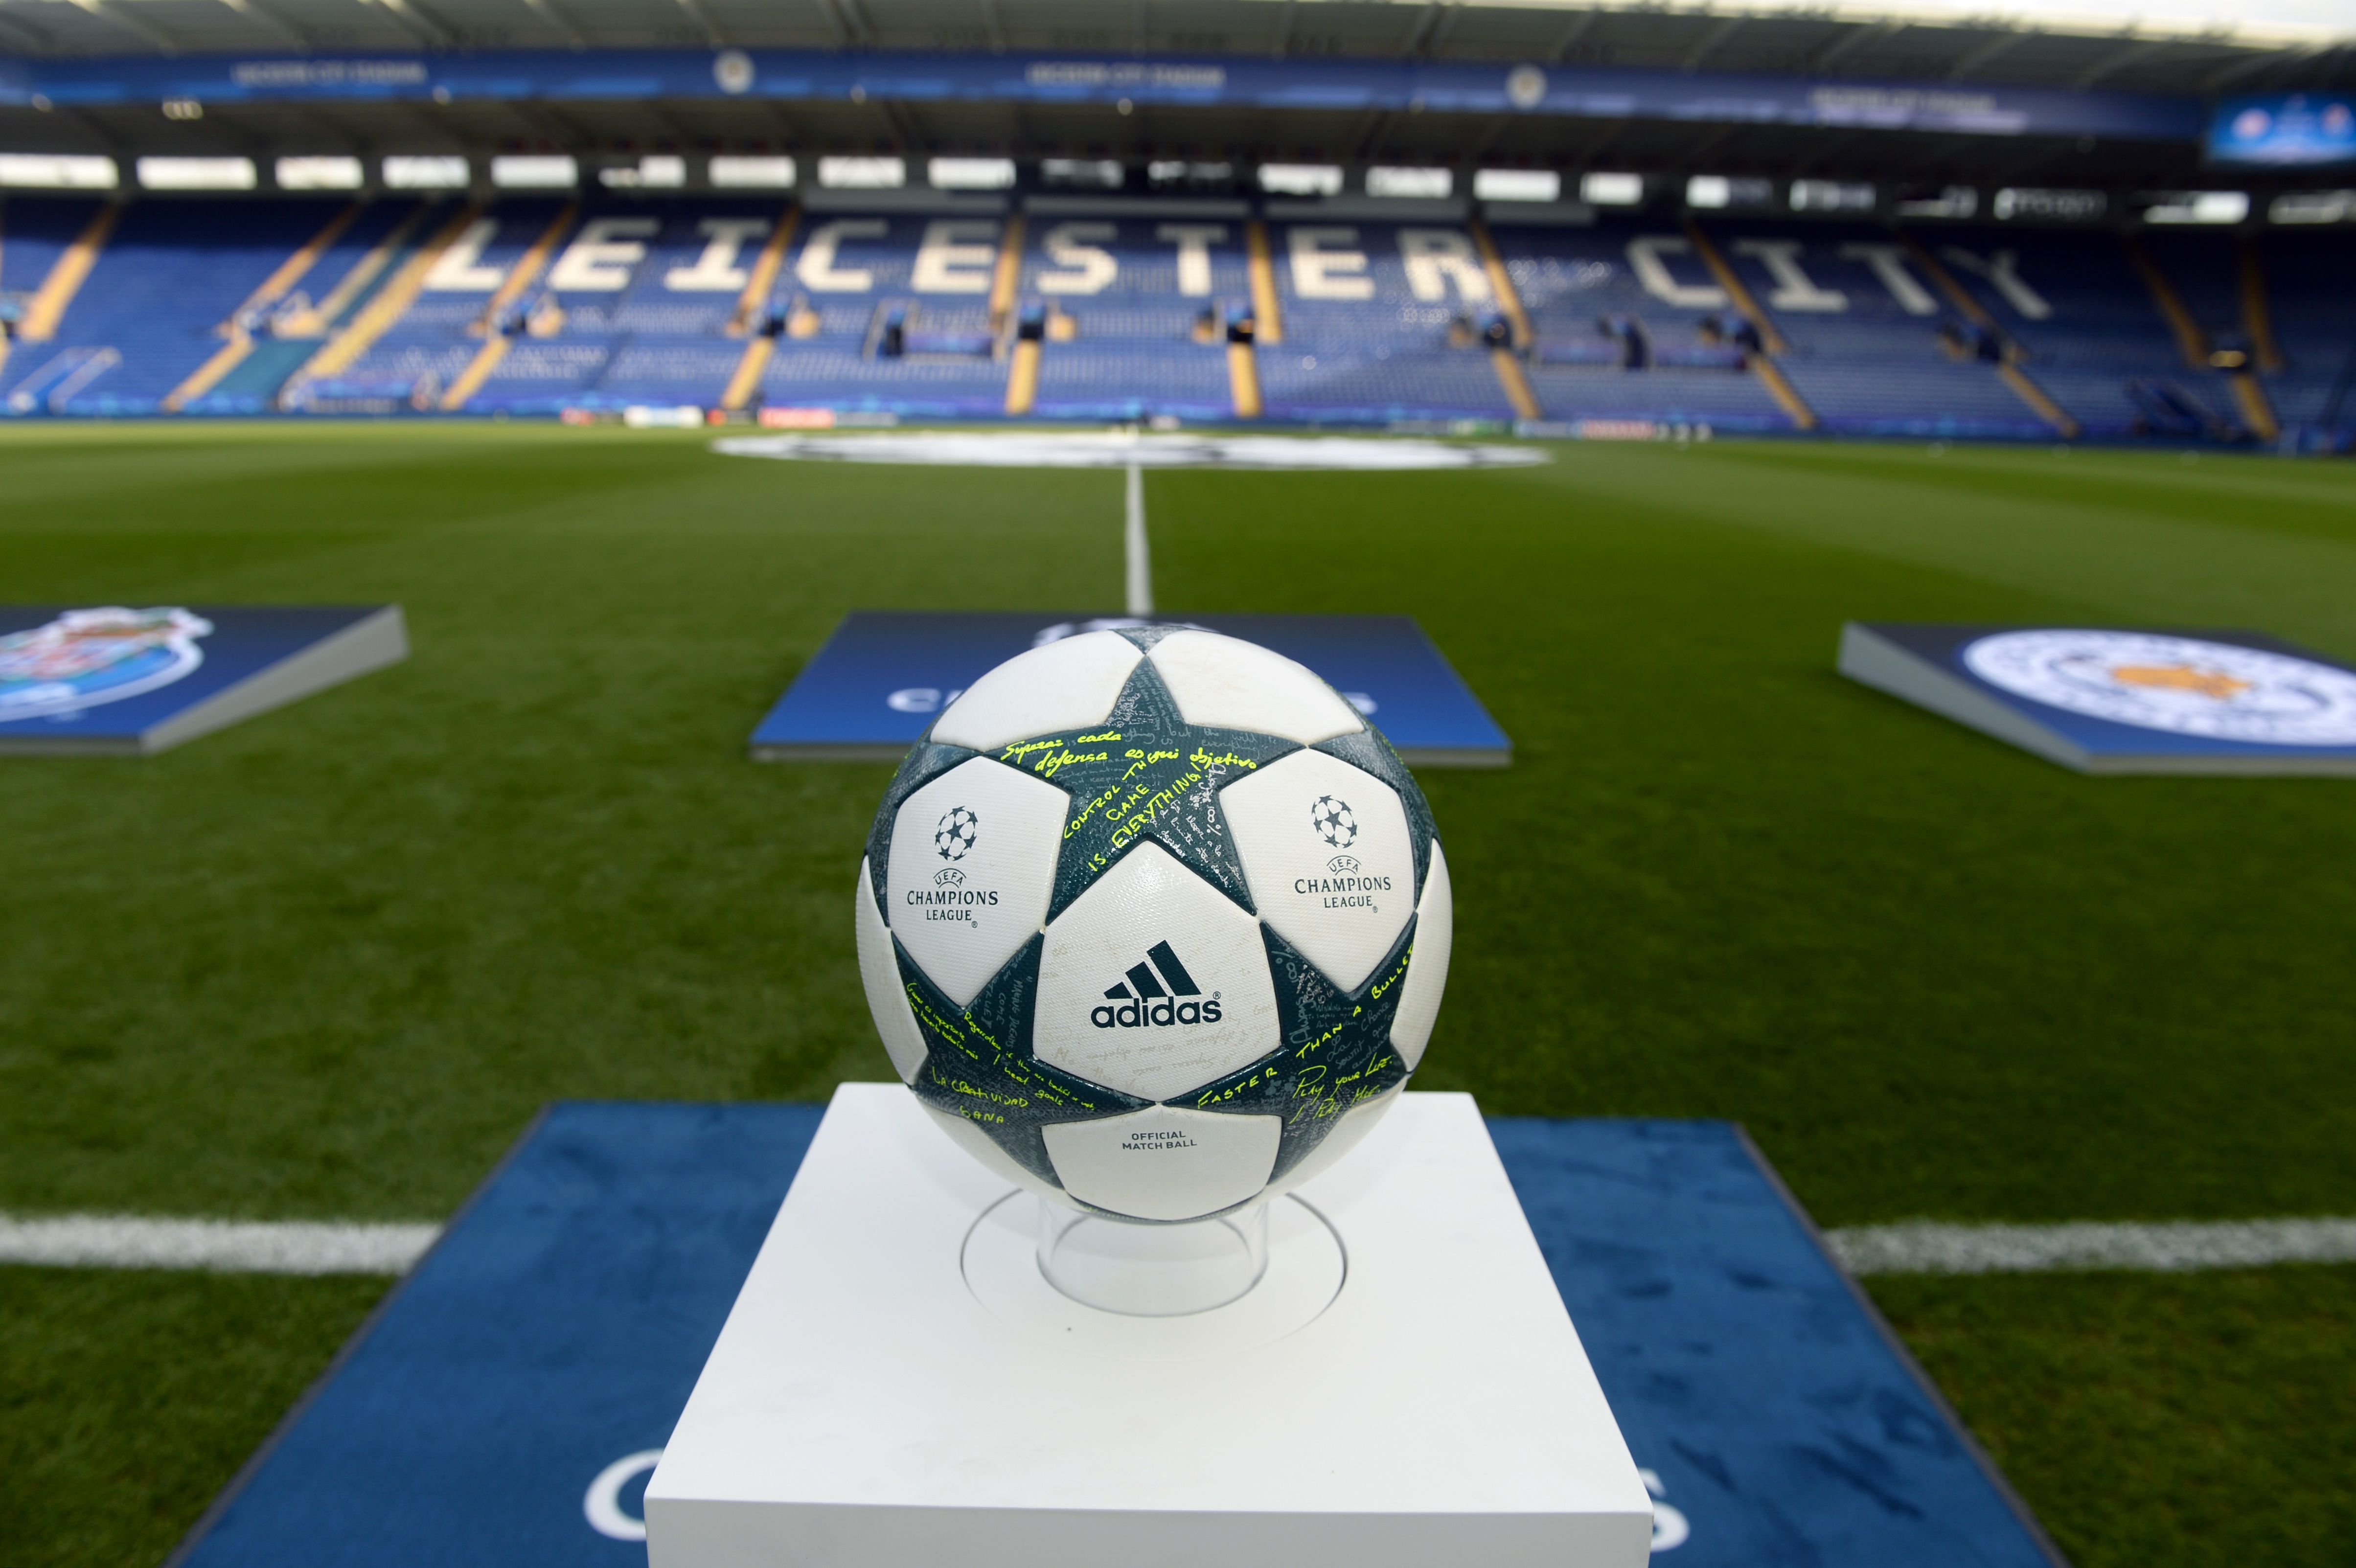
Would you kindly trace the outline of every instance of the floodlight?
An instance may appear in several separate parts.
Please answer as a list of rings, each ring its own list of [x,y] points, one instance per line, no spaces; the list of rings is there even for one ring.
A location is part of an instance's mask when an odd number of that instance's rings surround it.
[[[344,155],[278,157],[273,171],[275,185],[284,191],[359,189],[364,183],[364,168],[359,157]]]
[[[1475,173],[1473,189],[1474,197],[1484,201],[1554,202],[1560,197],[1561,179],[1558,172],[1545,170],[1483,169]]]
[[[827,188],[883,189],[904,187],[907,179],[905,159],[894,156],[852,156],[832,155],[819,159],[819,183]]]
[[[1365,188],[1368,195],[1380,197],[1403,198],[1445,198],[1452,192],[1452,172],[1445,168],[1387,166],[1376,165],[1366,170]]]

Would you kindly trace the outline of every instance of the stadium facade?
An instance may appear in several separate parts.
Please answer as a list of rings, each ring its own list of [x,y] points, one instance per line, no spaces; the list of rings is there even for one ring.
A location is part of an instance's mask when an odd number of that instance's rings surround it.
[[[0,0],[0,417],[383,413],[825,423],[1023,419],[1521,429],[1600,436],[1723,432],[2244,443],[2338,451],[2356,426],[2356,100],[2347,50],[2327,27],[2226,35],[1811,11],[1224,0],[1149,3],[672,0]]]

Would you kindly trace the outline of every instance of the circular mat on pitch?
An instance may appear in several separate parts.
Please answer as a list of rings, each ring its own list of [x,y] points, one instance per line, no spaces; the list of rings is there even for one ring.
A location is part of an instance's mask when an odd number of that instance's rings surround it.
[[[713,451],[728,455],[810,461],[1023,467],[1200,467],[1353,470],[1453,469],[1535,464],[1551,461],[1545,450],[1527,446],[1459,444],[1431,440],[1250,435],[1132,435],[1123,432],[941,432],[880,434],[798,434],[723,438],[713,443]]]

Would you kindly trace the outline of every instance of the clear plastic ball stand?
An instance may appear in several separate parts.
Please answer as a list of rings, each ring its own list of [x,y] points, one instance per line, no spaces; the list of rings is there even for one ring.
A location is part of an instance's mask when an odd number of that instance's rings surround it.
[[[1099,1310],[1141,1317],[1179,1317],[1213,1310],[1237,1301],[1258,1285],[1268,1269],[1269,1207],[1265,1200],[1224,1215],[1195,1221],[1157,1224],[1125,1221],[1081,1212],[1038,1198],[1037,1262],[1042,1275],[1066,1297]]]
[[[1324,1215],[1296,1194],[1287,1194],[1216,1219],[1180,1224],[1139,1224],[1090,1216],[1030,1192],[1013,1191],[989,1205],[967,1232],[959,1268],[979,1306],[1036,1343],[1067,1352],[1161,1362],[1228,1356],[1296,1333],[1320,1317],[1344,1290],[1349,1262],[1340,1235]]]

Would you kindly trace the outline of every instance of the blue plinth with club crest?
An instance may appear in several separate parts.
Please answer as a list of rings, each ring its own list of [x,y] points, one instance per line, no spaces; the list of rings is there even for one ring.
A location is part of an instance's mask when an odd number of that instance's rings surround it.
[[[2265,635],[2244,631],[1851,623],[1844,628],[1838,657],[1840,673],[2082,772],[2356,775],[2356,668]]]
[[[55,605],[0,607],[0,753],[141,753],[165,749],[406,656],[405,633],[398,606],[297,607]]]

